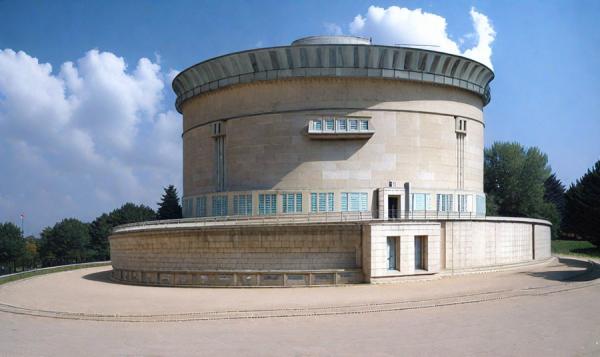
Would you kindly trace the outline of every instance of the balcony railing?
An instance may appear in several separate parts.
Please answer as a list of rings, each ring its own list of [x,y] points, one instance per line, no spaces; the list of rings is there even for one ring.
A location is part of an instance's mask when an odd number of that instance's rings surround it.
[[[291,224],[314,223],[336,223],[351,222],[374,221],[399,221],[422,220],[467,219],[484,218],[484,216],[476,214],[472,212],[449,212],[427,211],[404,211],[388,210],[388,218],[378,218],[375,212],[368,211],[348,212],[328,212],[297,214],[282,214],[259,216],[234,216],[200,217],[166,220],[150,221],[121,225],[114,228],[114,233],[145,229],[150,229],[171,228],[175,225],[182,228],[220,226],[253,225],[276,225]]]

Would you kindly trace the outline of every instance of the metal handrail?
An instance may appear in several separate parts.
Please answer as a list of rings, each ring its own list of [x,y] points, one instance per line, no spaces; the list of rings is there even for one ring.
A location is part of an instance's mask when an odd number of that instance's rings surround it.
[[[138,228],[152,226],[184,225],[189,224],[196,226],[230,225],[259,224],[273,224],[277,225],[286,224],[295,224],[319,222],[324,223],[349,222],[372,221],[398,221],[421,220],[448,219],[463,219],[484,218],[484,215],[478,215],[474,212],[440,211],[427,210],[419,211],[388,210],[387,214],[382,217],[378,217],[375,211],[364,211],[301,213],[296,213],[253,216],[252,215],[230,216],[198,217],[166,220],[148,221],[121,225],[114,228],[112,232],[126,231],[132,228]]]

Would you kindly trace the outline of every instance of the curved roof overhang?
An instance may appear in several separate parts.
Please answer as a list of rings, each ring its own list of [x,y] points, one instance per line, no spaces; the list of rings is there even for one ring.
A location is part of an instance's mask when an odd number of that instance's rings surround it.
[[[485,65],[464,57],[441,52],[408,47],[387,46],[367,44],[306,44],[296,42],[290,46],[263,48],[233,53],[210,59],[187,68],[174,78],[172,86],[177,96],[175,105],[180,114],[182,103],[191,98],[208,92],[239,84],[282,79],[318,77],[331,77],[376,78],[425,82],[461,88],[475,93],[481,97],[484,105],[488,104],[490,100],[489,84],[494,78],[494,72]]]

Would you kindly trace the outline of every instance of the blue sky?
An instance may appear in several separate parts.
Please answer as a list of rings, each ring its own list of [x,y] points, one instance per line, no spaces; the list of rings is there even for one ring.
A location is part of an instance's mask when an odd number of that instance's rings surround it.
[[[395,40],[411,40],[415,35],[400,24],[383,25],[372,21],[369,8],[375,6],[384,9],[396,6],[443,17],[447,26],[442,34],[458,45],[461,53],[477,45],[479,32],[474,29],[471,9],[487,17],[495,33],[491,47],[491,60],[497,77],[492,83],[492,101],[486,108],[486,146],[497,140],[517,141],[528,146],[537,146],[547,153],[553,170],[566,185],[581,176],[600,156],[600,26],[596,23],[600,13],[600,1],[467,1],[458,0],[441,2],[421,1],[80,1],[0,1],[0,158],[3,169],[0,184],[0,221],[18,222],[20,212],[26,214],[26,233],[36,233],[66,216],[89,220],[128,201],[144,203],[155,208],[163,186],[173,183],[181,188],[180,115],[174,111],[170,80],[178,71],[205,59],[230,52],[263,46],[285,45],[302,36],[341,32],[350,35],[357,14],[368,22],[359,34],[373,37],[375,44]],[[427,22],[415,26],[427,29]],[[418,22],[427,17],[413,17]]]

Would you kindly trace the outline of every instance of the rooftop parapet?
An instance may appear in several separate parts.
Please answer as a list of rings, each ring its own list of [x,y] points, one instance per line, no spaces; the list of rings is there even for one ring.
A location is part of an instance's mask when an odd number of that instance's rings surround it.
[[[367,39],[349,36],[314,36],[296,40],[289,46],[262,48],[237,52],[210,59],[189,67],[176,76],[171,85],[177,96],[176,107],[181,114],[183,103],[190,98],[226,87],[240,84],[283,79],[323,77],[338,78],[375,78],[427,82],[461,88],[475,93],[481,97],[484,105],[490,102],[489,83],[494,79],[494,73],[490,68],[469,58],[451,54],[417,48],[393,46],[374,45]]]

